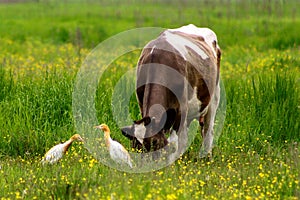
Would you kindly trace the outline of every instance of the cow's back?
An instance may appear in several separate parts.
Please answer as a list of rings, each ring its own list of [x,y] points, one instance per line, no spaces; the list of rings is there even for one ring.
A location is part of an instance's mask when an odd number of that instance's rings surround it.
[[[178,110],[179,103],[177,97],[182,102],[186,103],[193,98],[195,91],[197,97],[201,102],[201,107],[199,111],[203,110],[209,103],[217,81],[217,75],[218,71],[216,66],[217,60],[213,51],[202,36],[196,35],[191,35],[183,32],[166,30],[160,34],[160,36],[146,45],[142,53],[138,63],[137,76],[137,85],[142,87],[137,88],[137,94],[140,105],[141,106],[142,114],[147,115],[147,108],[154,104],[161,104],[167,109],[173,108]],[[168,86],[172,88],[166,88],[160,85],[153,85],[144,86],[145,80],[152,82],[158,82],[163,79],[168,82]],[[170,70],[164,70],[166,67],[175,70],[179,73],[170,73]],[[188,87],[184,82],[184,78],[189,82]],[[188,90],[187,94],[183,94],[186,88]],[[169,91],[175,91],[175,94]]]

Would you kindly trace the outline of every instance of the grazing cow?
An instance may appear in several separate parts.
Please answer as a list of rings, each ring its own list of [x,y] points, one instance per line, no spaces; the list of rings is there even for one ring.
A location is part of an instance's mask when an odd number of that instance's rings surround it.
[[[142,115],[142,119],[135,121],[133,125],[127,126],[122,128],[122,134],[131,139],[133,148],[143,149],[148,152],[158,150],[164,147],[168,144],[167,136],[175,131],[178,136],[178,150],[179,154],[183,153],[187,144],[187,130],[190,123],[193,119],[199,120],[203,138],[203,143],[206,154],[211,153],[213,140],[213,129],[216,112],[219,102],[220,91],[219,78],[221,52],[217,42],[217,38],[214,32],[207,28],[198,28],[191,24],[175,29],[168,29],[162,32],[156,39],[149,42],[144,48],[138,62],[136,88],[136,93],[140,109]]]

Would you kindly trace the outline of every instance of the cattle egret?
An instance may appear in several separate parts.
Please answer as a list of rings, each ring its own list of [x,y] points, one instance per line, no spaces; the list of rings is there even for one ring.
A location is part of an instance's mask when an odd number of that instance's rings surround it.
[[[79,134],[75,134],[67,141],[63,143],[58,144],[53,147],[46,153],[41,162],[43,164],[50,163],[48,164],[53,164],[59,161],[67,151],[72,143],[76,140],[76,141],[80,141],[83,142],[83,140]]]
[[[128,152],[121,144],[116,141],[112,140],[110,136],[110,131],[109,127],[105,124],[100,124],[102,125],[96,126],[94,127],[97,128],[103,131],[104,131],[104,133],[105,143],[108,150],[112,159],[116,162],[120,164],[128,164],[132,169],[132,164],[130,156]]]

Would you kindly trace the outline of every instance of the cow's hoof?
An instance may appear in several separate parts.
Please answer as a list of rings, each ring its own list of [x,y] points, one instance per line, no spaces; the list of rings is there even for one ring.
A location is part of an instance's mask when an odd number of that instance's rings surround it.
[[[201,160],[211,161],[213,157],[211,152],[206,153],[208,152],[200,152],[199,157]]]

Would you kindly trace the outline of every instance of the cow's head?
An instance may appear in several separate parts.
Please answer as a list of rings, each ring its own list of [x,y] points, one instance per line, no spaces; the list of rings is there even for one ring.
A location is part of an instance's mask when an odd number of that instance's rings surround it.
[[[166,138],[165,137],[165,132],[161,123],[156,121],[154,117],[151,118],[147,116],[138,121],[134,121],[133,125],[121,128],[122,132],[122,134],[131,140],[132,140],[132,148],[134,148],[138,150],[154,151],[159,149],[162,148],[168,144],[168,142]]]

